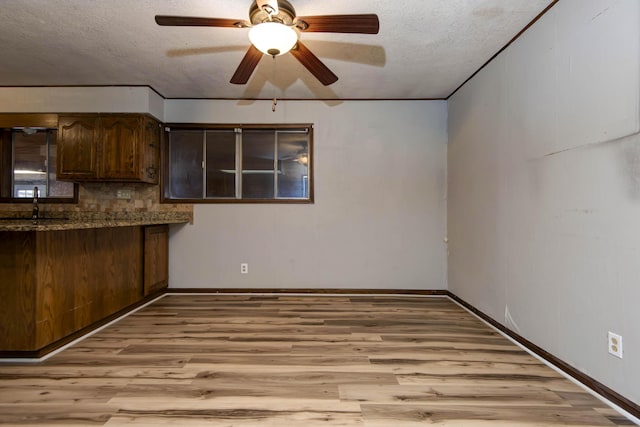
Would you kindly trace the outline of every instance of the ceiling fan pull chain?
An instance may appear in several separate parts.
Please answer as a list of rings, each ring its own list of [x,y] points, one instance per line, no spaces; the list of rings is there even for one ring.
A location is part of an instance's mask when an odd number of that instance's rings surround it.
[[[277,76],[276,59],[276,55],[272,55],[273,61],[273,72],[274,80],[273,78],[274,90],[274,94],[272,106],[272,112],[276,112],[277,101],[276,88],[275,81]]]

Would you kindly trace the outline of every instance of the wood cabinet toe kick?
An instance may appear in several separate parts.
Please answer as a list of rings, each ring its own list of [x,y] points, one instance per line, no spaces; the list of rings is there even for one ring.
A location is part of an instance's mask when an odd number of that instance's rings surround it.
[[[0,231],[0,357],[39,357],[58,347],[81,332],[86,331],[162,292],[168,286],[168,224],[160,225],[77,229],[46,231]]]

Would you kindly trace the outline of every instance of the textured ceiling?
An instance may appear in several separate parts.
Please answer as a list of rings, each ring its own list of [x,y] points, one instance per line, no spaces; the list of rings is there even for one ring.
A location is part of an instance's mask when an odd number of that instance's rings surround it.
[[[156,14],[248,19],[249,0],[2,0],[0,10],[0,86],[113,85],[149,85],[166,98],[270,98],[274,96],[292,99],[413,99],[446,98],[550,4],[549,0],[290,0],[299,16],[331,14],[377,13],[381,22],[378,35],[303,33],[301,39],[340,79],[329,87],[323,86],[298,62],[289,54],[278,57],[275,62],[265,55],[246,86],[232,85],[229,81],[249,45],[247,28],[160,27],[153,22]]]

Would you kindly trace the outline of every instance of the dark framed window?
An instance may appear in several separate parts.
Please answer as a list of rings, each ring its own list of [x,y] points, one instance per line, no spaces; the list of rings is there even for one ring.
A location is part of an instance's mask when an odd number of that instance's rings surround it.
[[[308,125],[167,125],[165,129],[164,159],[163,202],[215,203],[313,203],[312,153],[313,127]]]
[[[41,127],[14,127],[0,130],[0,150],[2,158],[0,176],[0,202],[7,203],[30,203],[33,199],[36,188],[40,201],[47,203],[77,203],[78,197],[78,185],[71,182],[57,181],[56,176],[56,145],[57,129],[53,129]]]

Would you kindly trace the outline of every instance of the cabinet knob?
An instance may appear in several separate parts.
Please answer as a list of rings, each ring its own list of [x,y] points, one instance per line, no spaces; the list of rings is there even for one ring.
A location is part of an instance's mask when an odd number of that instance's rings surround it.
[[[146,170],[147,176],[148,178],[153,179],[155,178],[157,173],[157,169],[154,167],[148,167]]]

